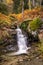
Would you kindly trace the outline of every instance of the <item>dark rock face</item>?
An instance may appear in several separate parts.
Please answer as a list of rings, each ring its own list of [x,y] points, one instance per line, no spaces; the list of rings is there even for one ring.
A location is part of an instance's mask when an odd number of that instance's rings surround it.
[[[33,36],[32,34],[27,32],[28,37],[27,41],[28,39],[28,44],[32,44],[34,42],[39,42],[39,39],[37,34],[34,38],[34,34]]]
[[[16,50],[17,46],[17,38],[16,34],[15,29],[7,28],[2,29],[4,30],[0,30],[3,32],[0,32],[1,38],[0,37],[1,42],[0,40],[0,46],[3,46],[0,48],[2,52],[12,51]],[[3,47],[4,47],[4,48],[3,49]]]

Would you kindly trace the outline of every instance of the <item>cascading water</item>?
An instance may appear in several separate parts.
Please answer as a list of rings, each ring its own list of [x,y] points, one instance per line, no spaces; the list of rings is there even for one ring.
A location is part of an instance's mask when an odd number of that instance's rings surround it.
[[[16,30],[17,34],[17,38],[18,50],[17,52],[14,52],[8,55],[16,55],[25,54],[29,53],[26,51],[32,47],[27,47],[27,37],[26,36],[22,34],[22,31],[18,26]]]
[[[15,53],[18,54],[27,53],[27,49],[28,49],[26,44],[27,42],[27,37],[26,36],[22,34],[22,31],[19,27],[16,29],[17,33],[17,41],[19,50]]]

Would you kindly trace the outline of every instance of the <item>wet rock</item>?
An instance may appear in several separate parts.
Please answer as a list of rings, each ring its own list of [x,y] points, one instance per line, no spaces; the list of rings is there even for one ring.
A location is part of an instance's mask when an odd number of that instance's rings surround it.
[[[2,62],[3,58],[1,56],[0,58],[0,62]]]
[[[18,59],[18,62],[23,62],[23,59]]]
[[[36,57],[36,59],[39,59],[39,57]]]
[[[0,64],[2,62],[6,62],[8,60],[2,57],[0,57]]]

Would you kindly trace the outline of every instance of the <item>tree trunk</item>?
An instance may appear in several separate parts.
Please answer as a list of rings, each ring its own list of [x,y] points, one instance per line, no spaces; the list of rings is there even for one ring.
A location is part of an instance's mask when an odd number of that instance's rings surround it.
[[[35,7],[35,0],[33,0],[33,7]]]
[[[31,10],[31,0],[28,0],[29,10]]]

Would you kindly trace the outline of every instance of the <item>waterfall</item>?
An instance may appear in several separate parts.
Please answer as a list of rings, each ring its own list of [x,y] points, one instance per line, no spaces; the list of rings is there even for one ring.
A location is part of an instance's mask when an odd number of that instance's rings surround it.
[[[17,54],[27,53],[27,49],[28,49],[26,44],[27,42],[27,37],[26,36],[22,34],[22,31],[19,27],[16,29],[17,33],[17,40],[19,51],[18,49]]]
[[[23,34],[21,29],[20,29],[18,26],[16,30],[17,34],[17,41],[19,50],[14,54],[16,55],[23,54],[27,54],[28,53],[27,50],[31,48],[29,47],[27,47],[27,37]]]
[[[18,48],[17,52],[14,52],[9,55],[17,55],[24,54],[28,54],[28,49],[31,49],[31,47],[27,47],[27,37],[23,34],[21,29],[20,29],[18,26],[16,30],[17,34],[17,40]]]

